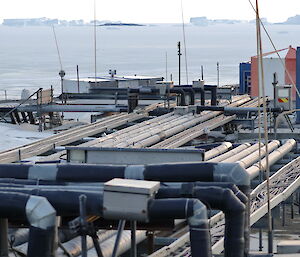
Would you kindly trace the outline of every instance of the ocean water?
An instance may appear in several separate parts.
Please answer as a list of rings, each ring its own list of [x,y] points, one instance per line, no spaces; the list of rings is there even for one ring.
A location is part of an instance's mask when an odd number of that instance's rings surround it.
[[[166,76],[166,52],[167,54],[167,67],[168,80],[171,73],[176,83],[178,76],[177,42],[181,41],[183,46],[183,36],[181,24],[158,24],[141,27],[97,27],[97,75],[107,75],[109,69],[116,69],[118,75],[141,75]],[[4,97],[4,90],[7,90],[8,97],[20,97],[21,90],[25,88],[32,92],[41,87],[48,88],[52,85],[56,93],[60,93],[60,83],[58,73],[60,69],[52,28],[48,27],[12,27],[0,26],[0,99]],[[220,62],[220,85],[238,83],[239,76],[238,72],[239,62],[248,61],[256,52],[255,26],[251,24],[196,26],[188,24],[186,28],[188,74],[188,83],[200,78],[200,66],[204,65],[204,78],[207,83],[217,84],[216,62]],[[81,77],[94,76],[94,50],[93,27],[86,26],[84,27],[57,27],[56,31],[63,67],[66,72],[66,78],[76,78],[76,65],[79,65],[79,72]],[[271,25],[267,27],[278,49],[287,47],[291,45],[295,46],[300,45],[300,26],[292,25]],[[184,59],[182,55],[182,83],[187,83]],[[271,51],[272,47],[264,36],[264,51]]]

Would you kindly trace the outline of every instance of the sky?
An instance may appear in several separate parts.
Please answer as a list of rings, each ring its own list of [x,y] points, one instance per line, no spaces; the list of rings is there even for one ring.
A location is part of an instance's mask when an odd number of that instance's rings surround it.
[[[106,20],[128,22],[151,23],[177,23],[181,22],[181,0],[96,0],[97,20]],[[84,19],[86,22],[92,20],[94,15],[94,0],[0,0],[0,20],[7,18],[33,18],[44,17],[70,20],[77,19]],[[251,8],[248,0],[182,0],[185,20],[187,23],[191,17],[197,17],[206,16],[211,19],[230,19],[251,20],[255,18],[255,14]],[[300,14],[300,0],[260,0],[260,7],[261,17],[265,17],[271,22],[280,22],[285,21],[288,17]]]

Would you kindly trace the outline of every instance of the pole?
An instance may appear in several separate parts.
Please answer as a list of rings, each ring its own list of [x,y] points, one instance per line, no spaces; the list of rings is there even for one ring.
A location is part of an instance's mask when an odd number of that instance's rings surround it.
[[[94,0],[94,70],[95,82],[95,86],[97,86],[97,36],[96,25],[97,27],[96,22],[96,0]]]
[[[136,237],[136,221],[131,221],[131,252],[130,256],[133,257],[137,257],[137,252]]]
[[[181,55],[182,57],[181,48],[181,43],[179,40],[178,45],[178,56],[179,70],[179,86],[181,86]]]
[[[168,54],[166,51],[165,56],[165,63],[166,77],[166,82],[168,79]]]
[[[203,82],[204,78],[204,74],[203,65],[201,65],[201,79]]]
[[[264,133],[265,144],[266,156],[266,176],[267,188],[267,192],[268,222],[268,253],[273,253],[273,232],[272,217],[270,199],[270,179],[269,181],[270,175],[269,157],[268,140],[268,132],[267,115],[266,104],[267,106],[265,94],[264,79],[263,59],[262,56],[262,42],[261,37],[260,24],[259,9],[258,0],[256,0],[256,17],[257,31],[257,35],[258,55],[260,66],[261,81],[262,95],[263,101]]]
[[[79,76],[79,67],[78,64],[76,68],[77,72],[77,81],[78,93],[80,93],[80,89]]]
[[[82,254],[81,252],[82,257],[87,257],[87,240],[85,232],[86,230],[86,199],[87,199],[86,195],[80,195],[79,200],[80,214],[80,218],[81,228],[83,232],[82,231],[81,238],[81,242]]]
[[[0,257],[7,257],[9,256],[8,243],[8,220],[6,219],[0,219],[0,229],[1,227],[0,234]]]
[[[125,226],[125,222],[127,221],[124,220],[120,220],[118,226],[118,230],[115,243],[113,250],[112,257],[117,257],[118,250],[122,234]]]
[[[220,76],[219,71],[219,62],[217,62],[217,84],[218,88],[220,84],[220,79],[219,74]]]

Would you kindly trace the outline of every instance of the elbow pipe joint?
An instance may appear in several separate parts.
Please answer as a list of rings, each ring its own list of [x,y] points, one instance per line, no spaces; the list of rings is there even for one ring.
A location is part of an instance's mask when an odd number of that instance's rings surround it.
[[[213,177],[214,175],[214,181],[223,182],[230,182],[238,186],[250,186],[250,177],[246,170],[240,164],[236,163],[215,163]]]
[[[194,199],[193,204],[193,212],[192,216],[188,218],[188,222],[191,227],[197,227],[208,224],[207,213],[207,209],[205,205],[200,201],[196,199]]]
[[[31,226],[45,230],[49,229],[50,228],[55,227],[56,221],[56,211],[48,201],[46,198],[38,196],[30,196],[26,204],[26,215],[29,222]]]

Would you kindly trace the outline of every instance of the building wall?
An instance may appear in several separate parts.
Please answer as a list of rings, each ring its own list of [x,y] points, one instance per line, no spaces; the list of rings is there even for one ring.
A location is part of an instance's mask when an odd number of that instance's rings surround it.
[[[271,98],[272,100],[273,98],[273,84],[272,86],[273,79],[273,75],[276,71],[277,75],[277,78],[280,85],[284,85],[285,83],[285,67],[283,67],[281,61],[277,58],[263,58],[264,76],[265,94]],[[252,57],[251,60],[252,63],[251,68],[251,96],[255,97],[258,96],[258,60],[256,57]]]

